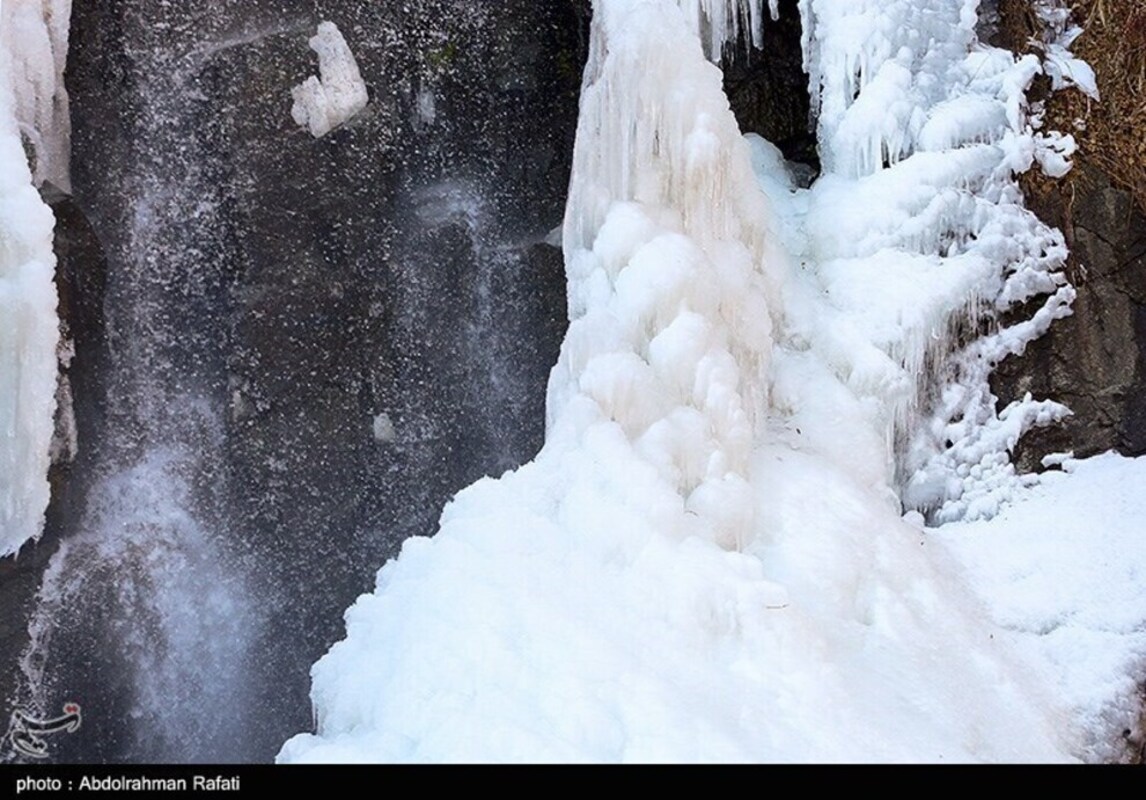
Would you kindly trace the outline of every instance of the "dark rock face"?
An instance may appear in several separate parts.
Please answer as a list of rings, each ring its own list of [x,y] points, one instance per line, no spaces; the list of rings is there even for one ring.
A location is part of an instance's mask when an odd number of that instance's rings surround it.
[[[1136,43],[1128,33],[1135,11],[1128,5],[1115,7],[1115,13],[1088,17],[1084,34],[1073,46],[1076,54],[1094,64],[1103,102],[1094,104],[1074,89],[1051,93],[1049,79],[1037,78],[1029,96],[1045,104],[1048,126],[1074,132],[1081,145],[1073,169],[1064,179],[1051,181],[1029,172],[1023,179],[1028,206],[1047,223],[1061,229],[1071,250],[1068,275],[1078,292],[1071,317],[1056,322],[1045,336],[1030,344],[1022,356],[1009,358],[998,367],[992,385],[1001,405],[1027,393],[1062,401],[1075,413],[1062,424],[1030,432],[1017,446],[1014,455],[1020,469],[1037,470],[1044,454],[1073,450],[1080,458],[1113,449],[1131,456],[1146,453],[1146,255],[1146,206],[1135,180],[1143,168],[1140,134],[1127,110],[1140,106],[1138,93],[1119,65]],[[1038,21],[1025,0],[1000,0],[992,10],[992,43],[1023,53],[1042,36]],[[1086,121],[1082,131],[1074,127],[1079,119]]]
[[[102,365],[76,384],[81,457],[71,470],[83,478],[53,500],[51,535],[65,543],[46,571],[28,648],[15,628],[4,644],[9,667],[23,648],[44,671],[20,700],[48,708],[78,698],[85,708],[84,733],[52,745],[59,760],[268,760],[287,736],[310,727],[308,667],[342,634],[341,614],[409,534],[432,534],[444,500],[466,484],[528,461],[543,441],[545,384],[566,325],[561,252],[542,242],[563,215],[586,34],[584,10],[569,2],[416,2],[225,0],[204,8],[128,0],[88,0],[74,6],[67,80],[72,102],[74,207],[99,243],[79,260],[106,260],[105,333],[75,363]],[[371,91],[368,108],[337,130],[317,140],[290,119],[291,87],[318,71],[307,41],[321,19],[338,24]]]
[[[1032,343],[1021,357],[1007,359],[996,372],[994,388],[1002,403],[1028,392],[1062,401],[1075,413],[1060,426],[1030,432],[1015,451],[1020,468],[1035,469],[1044,454],[1072,450],[1080,458],[1113,449],[1128,455],[1146,454],[1146,219],[1129,193],[1114,186],[1103,173],[1079,158],[1075,166],[1074,199],[1056,195],[1046,198],[1032,198],[1032,207],[1041,217],[1063,228],[1071,248],[1071,279],[1079,293],[1071,317],[1056,322],[1046,335]]]
[[[397,11],[391,4],[321,5],[318,15],[339,25],[373,94],[367,110],[343,128],[317,140],[294,125],[287,112],[290,86],[316,70],[303,35],[279,36],[219,54],[209,69],[224,108],[237,110],[221,121],[223,141],[241,143],[233,160],[242,272],[236,286],[235,346],[228,360],[228,454],[232,494],[244,520],[241,536],[269,582],[280,587],[310,586],[305,595],[289,592],[274,604],[267,641],[293,636],[307,644],[293,652],[273,647],[298,675],[341,634],[339,616],[347,604],[346,586],[369,587],[375,571],[408,535],[432,535],[444,499],[484,474],[498,474],[532,457],[543,437],[545,383],[565,326],[563,270],[559,251],[536,244],[562,219],[580,66],[578,21],[557,4],[450,4],[445,12],[431,3]],[[263,703],[307,708],[300,690],[286,702],[270,696]],[[265,60],[286,62],[272,71],[255,67]]]
[[[814,122],[811,117],[808,77],[803,71],[801,41],[801,22],[797,0],[780,0],[778,18],[765,20],[763,28],[763,47],[758,50],[745,43],[726,49],[722,62],[725,90],[742,131],[757,133],[779,148],[787,160],[806,165],[810,168],[805,178],[809,181],[820,170]]]

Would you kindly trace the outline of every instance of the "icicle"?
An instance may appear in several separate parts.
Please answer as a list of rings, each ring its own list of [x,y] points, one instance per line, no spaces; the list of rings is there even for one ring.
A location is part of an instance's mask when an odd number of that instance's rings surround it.
[[[745,34],[755,48],[762,48],[763,0],[676,0],[689,26],[702,42],[707,58],[719,62],[724,45],[737,42]],[[776,20],[779,12],[778,0],[768,0],[771,17]]]
[[[11,93],[13,113],[25,137],[32,145],[32,165],[34,183],[38,186],[48,181],[64,191],[70,191],[69,163],[70,153],[70,120],[67,94],[63,79],[67,50],[71,0],[36,0],[32,2],[6,2],[0,10],[0,37],[7,62],[8,89]]]

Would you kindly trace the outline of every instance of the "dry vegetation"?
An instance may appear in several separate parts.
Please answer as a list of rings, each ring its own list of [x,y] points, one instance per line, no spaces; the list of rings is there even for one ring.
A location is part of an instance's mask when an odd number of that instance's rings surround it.
[[[1071,89],[1050,94],[1047,80],[1034,89],[1035,99],[1042,95],[1046,100],[1048,128],[1073,134],[1079,146],[1079,159],[1102,170],[1112,182],[1133,194],[1140,209],[1146,214],[1146,45],[1146,0],[1077,0],[1072,5],[1073,19],[1085,29],[1071,47],[1075,55],[1089,63],[1095,71],[1102,102],[1096,102],[1079,91]],[[1030,10],[1028,0],[1004,0],[1000,3],[1002,44],[1021,53],[1039,49],[1039,24]],[[1070,197],[1074,190],[1073,182],[1084,179],[1077,171],[1069,176],[1064,185],[1034,176],[1026,181],[1028,192],[1037,195],[1055,192]]]
[[[1086,158],[1107,173],[1115,183],[1132,192],[1140,208],[1146,213],[1146,56],[1146,0],[1088,0],[1079,4],[1075,12],[1085,31],[1074,44],[1074,52],[1095,68],[1102,102],[1096,104],[1078,92],[1062,92],[1049,106],[1051,124],[1064,127],[1078,119],[1084,127],[1074,133]]]

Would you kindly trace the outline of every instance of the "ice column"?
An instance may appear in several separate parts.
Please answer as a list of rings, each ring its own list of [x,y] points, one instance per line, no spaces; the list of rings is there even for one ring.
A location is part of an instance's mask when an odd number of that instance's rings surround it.
[[[765,413],[767,377],[780,279],[768,271],[765,200],[753,180],[749,153],[723,92],[720,71],[706,60],[685,15],[666,12],[663,2],[596,3],[592,46],[583,90],[564,236],[572,323],[551,381],[549,403],[550,430],[559,428],[567,411],[588,399],[600,414],[618,424],[638,451],[683,498],[691,529],[728,547],[738,547],[751,529],[751,496],[746,479],[749,454]],[[752,20],[742,7],[740,14],[713,18],[722,35],[738,35],[735,19]]]
[[[0,6],[0,319],[4,319],[0,331],[0,557],[15,552],[27,540],[39,536],[50,492],[47,476],[55,406],[58,328],[54,282],[53,217],[34,186],[47,179],[67,188],[67,106],[61,80],[70,2],[8,2]]]

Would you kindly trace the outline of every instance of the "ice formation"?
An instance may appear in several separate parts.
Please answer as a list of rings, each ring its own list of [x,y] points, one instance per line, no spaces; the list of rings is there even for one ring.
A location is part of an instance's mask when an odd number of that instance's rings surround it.
[[[765,423],[773,315],[780,308],[781,259],[768,257],[767,206],[752,180],[748,151],[722,94],[720,70],[702,59],[685,60],[680,53],[695,50],[696,36],[681,30],[678,16],[666,17],[641,9],[649,39],[627,35],[627,4],[600,5],[583,94],[564,236],[572,322],[550,382],[548,427],[551,441],[576,441],[600,422],[617,427],[642,461],[650,465],[680,514],[667,523],[674,536],[695,533],[732,548],[751,526],[751,492],[747,482],[750,453]]]
[[[1075,57],[1069,50],[1070,46],[1083,32],[1082,28],[1073,22],[1070,8],[1061,0],[1034,0],[1032,6],[1043,28],[1040,45],[1044,56],[1044,68],[1055,90],[1073,85],[1095,101],[1101,100],[1094,71],[1086,62]]]
[[[996,415],[986,379],[994,361],[1021,348],[1069,309],[1062,238],[1025,211],[1013,175],[1038,163],[1060,172],[1071,143],[1031,129],[1022,93],[1042,65],[977,43],[975,3],[806,0],[801,4],[825,173],[810,190],[797,190],[777,149],[758,137],[740,137],[710,56],[764,19],[759,0],[596,0],[564,234],[571,326],[549,384],[547,443],[535,461],[500,478],[479,481],[447,505],[434,538],[412,538],[347,614],[347,637],[312,669],[317,730],[286,742],[280,761],[583,760],[587,761],[1060,760],[1088,754],[1085,729],[1063,722],[1081,706],[1057,699],[1033,673],[1019,634],[986,617],[952,557],[930,541],[917,512],[902,518],[898,490],[937,518],[987,515],[1022,483],[1005,458],[1008,445],[1028,427],[1067,412],[1052,402],[1027,399]],[[1003,327],[999,312],[1040,297],[1034,317]]]
[[[367,87],[361,77],[356,60],[337,26],[328,20],[318,24],[316,35],[309,40],[310,47],[317,53],[319,60],[319,77],[309,76],[304,82],[292,88],[293,105],[291,111],[292,118],[300,126],[308,129],[312,136],[319,138],[348,121],[365,107],[368,101]]]
[[[67,188],[67,105],[61,84],[70,2],[44,1],[0,4],[0,318],[4,319],[0,334],[0,557],[17,551],[22,543],[40,534],[49,495],[47,476],[55,405],[58,329],[54,282],[53,217],[35,187],[46,179]]]
[[[48,181],[64,191],[70,190],[69,164],[70,152],[70,119],[67,95],[63,78],[66,59],[71,8],[71,0],[25,0],[5,3],[0,19],[3,48],[0,57],[4,62],[6,92],[10,92],[11,111],[28,148],[34,182],[38,186]]]
[[[1049,174],[1062,175],[1074,142],[1067,137],[1036,132],[1027,116],[1024,91],[1042,67],[1035,55],[1022,57],[977,43],[975,4],[810,0],[803,4],[806,66],[818,98],[820,147],[825,173],[809,193],[806,226],[816,233],[803,256],[814,263],[834,321],[807,335],[856,393],[870,401],[890,443],[895,442],[904,503],[942,519],[990,515],[1022,481],[1010,464],[1008,451],[1027,428],[1061,419],[1069,410],[1051,401],[1026,398],[996,414],[987,379],[995,364],[1044,332],[1052,321],[1069,313],[1074,294],[1062,272],[1067,250],[1061,236],[1026,210],[1014,176],[1039,163]],[[1004,311],[1041,296],[1042,308],[1030,318],[1004,328],[996,321]]]

